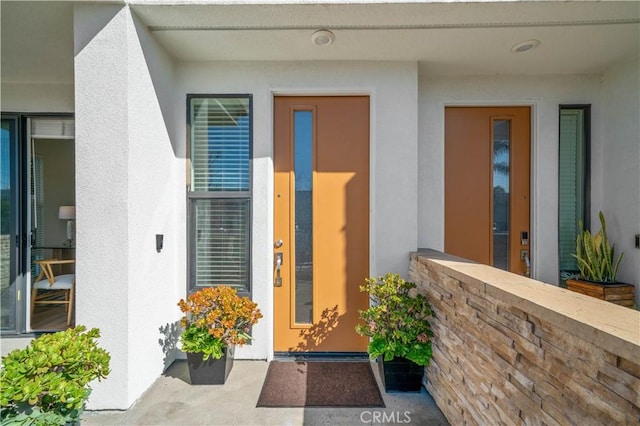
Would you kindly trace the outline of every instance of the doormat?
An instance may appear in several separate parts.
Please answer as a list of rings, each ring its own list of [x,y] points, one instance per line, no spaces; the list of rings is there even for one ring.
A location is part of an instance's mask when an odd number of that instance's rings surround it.
[[[312,361],[304,362],[282,361],[271,361],[256,407],[385,407],[380,391],[369,362],[330,362]]]

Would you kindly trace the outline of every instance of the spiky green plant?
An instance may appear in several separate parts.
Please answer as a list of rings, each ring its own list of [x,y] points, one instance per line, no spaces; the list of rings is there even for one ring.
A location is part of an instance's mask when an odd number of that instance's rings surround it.
[[[622,252],[615,260],[614,245],[610,245],[606,232],[606,223],[604,215],[600,210],[599,215],[601,224],[601,228],[596,235],[592,235],[588,229],[584,229],[582,220],[579,221],[579,231],[576,242],[576,253],[571,255],[577,259],[577,260],[582,279],[593,281],[610,283],[615,282],[618,269],[624,254]]]

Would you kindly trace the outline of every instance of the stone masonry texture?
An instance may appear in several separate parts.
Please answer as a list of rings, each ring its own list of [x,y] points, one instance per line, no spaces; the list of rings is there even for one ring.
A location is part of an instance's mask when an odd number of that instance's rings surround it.
[[[522,424],[549,425],[619,425],[640,424],[640,347],[637,340],[617,342],[616,337],[607,335],[603,330],[580,323],[571,317],[552,312],[518,294],[518,284],[514,283],[515,290],[509,292],[471,275],[462,273],[453,266],[432,260],[448,256],[438,252],[431,251],[424,253],[413,253],[410,258],[409,277],[428,298],[433,308],[433,357],[426,371],[426,387],[451,424],[507,425]],[[545,291],[567,291],[540,282]],[[504,271],[500,277],[510,277]],[[639,314],[630,310],[629,315]],[[636,316],[631,316],[632,325]],[[626,311],[615,311],[626,315]]]

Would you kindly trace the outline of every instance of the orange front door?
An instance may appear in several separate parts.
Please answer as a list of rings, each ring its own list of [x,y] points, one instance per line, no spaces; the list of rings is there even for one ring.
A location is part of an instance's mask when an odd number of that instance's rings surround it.
[[[359,309],[367,309],[368,295],[359,292],[359,287],[369,273],[369,97],[353,97],[276,97],[274,101],[274,167],[275,171],[274,214],[274,351],[279,352],[315,351],[320,352],[365,352],[368,341],[355,333]]]
[[[530,107],[447,107],[445,113],[445,251],[449,253],[516,273],[528,274],[528,268],[530,240]]]

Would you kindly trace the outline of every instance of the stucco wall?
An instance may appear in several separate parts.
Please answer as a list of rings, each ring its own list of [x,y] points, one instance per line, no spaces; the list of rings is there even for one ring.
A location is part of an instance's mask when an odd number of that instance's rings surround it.
[[[578,424],[634,424],[640,414],[638,353],[640,349],[640,312],[483,265],[431,251],[411,255],[410,275],[433,307],[433,357],[426,371],[427,388],[451,424],[540,424],[555,425]]]
[[[619,272],[618,280],[636,285],[635,297],[636,306],[640,306],[640,249],[634,248],[634,234],[640,234],[640,60],[636,57],[619,64],[605,73],[603,80],[603,104],[604,126],[599,139],[593,142],[592,160],[601,170],[601,180],[594,183],[594,192],[600,194],[593,204],[591,223],[599,225],[597,215],[599,210],[603,211],[607,220],[607,230],[610,240],[615,243],[616,251],[625,253]]]
[[[131,403],[141,394],[175,358],[175,322],[180,316],[177,300],[185,296],[186,282],[186,218],[184,149],[176,145],[173,139],[175,122],[169,113],[176,102],[173,92],[173,66],[170,59],[139,21],[128,17],[127,24],[129,68],[129,182],[129,290],[129,390]],[[164,247],[160,253],[156,251],[156,234],[164,234]]]
[[[75,6],[74,11],[75,54],[76,144],[76,277],[78,285],[76,291],[76,323],[100,328],[102,333],[101,344],[111,355],[111,372],[108,379],[96,385],[89,402],[89,408],[127,408],[130,404],[128,384],[128,338],[130,318],[129,306],[129,264],[128,187],[129,165],[128,97],[127,46],[127,13],[118,6]],[[105,101],[97,103],[102,107],[96,108],[97,98]]]
[[[107,380],[95,385],[89,404],[90,409],[128,408],[162,372],[165,364],[173,359],[172,340],[162,333],[161,328],[170,325],[180,317],[176,303],[185,290],[185,236],[184,159],[173,148],[171,136],[174,132],[171,117],[165,119],[163,114],[173,102],[172,63],[126,7],[77,5],[74,18],[75,33],[77,200],[77,323],[99,327],[102,331],[101,343],[112,354],[111,374]],[[158,254],[155,245],[155,234],[164,234],[164,249]]]
[[[417,243],[417,201],[415,196],[417,189],[417,65],[413,63],[334,63],[330,62],[292,63],[213,62],[209,63],[182,63],[177,66],[176,78],[179,101],[176,106],[177,127],[186,129],[186,95],[190,93],[248,93],[253,95],[254,132],[252,254],[253,298],[265,312],[265,317],[253,330],[255,339],[251,345],[239,349],[236,355],[242,358],[267,358],[272,352],[272,325],[271,321],[273,246],[273,169],[272,158],[273,136],[273,94],[367,94],[371,96],[371,259],[370,268],[372,274],[406,270],[406,255]]]
[[[74,87],[72,83],[31,83],[9,82],[3,81],[0,86],[0,98],[1,108],[3,112],[25,112],[68,113],[74,111]]]
[[[601,76],[572,76],[454,76],[450,77],[422,76],[419,82],[419,168],[418,177],[419,247],[431,247],[444,250],[444,108],[448,105],[530,105],[532,109],[532,193],[531,227],[532,243],[531,252],[533,276],[541,281],[558,284],[558,261],[557,244],[558,220],[558,129],[560,104],[592,104],[592,134],[594,142],[599,138],[602,119],[602,106],[600,96]],[[596,167],[593,173],[599,173]]]

